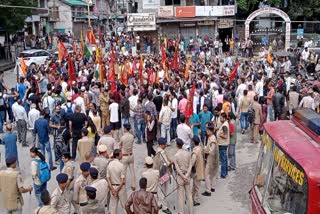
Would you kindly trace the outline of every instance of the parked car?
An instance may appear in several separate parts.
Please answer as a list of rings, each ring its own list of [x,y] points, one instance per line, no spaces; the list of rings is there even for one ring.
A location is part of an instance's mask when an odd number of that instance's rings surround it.
[[[39,65],[44,64],[46,60],[52,56],[53,55],[49,52],[45,50],[41,49],[29,49],[31,50],[26,50],[21,52],[17,58],[18,65],[19,63],[20,65],[22,56],[24,60],[26,65],[29,67],[30,67],[33,65]]]

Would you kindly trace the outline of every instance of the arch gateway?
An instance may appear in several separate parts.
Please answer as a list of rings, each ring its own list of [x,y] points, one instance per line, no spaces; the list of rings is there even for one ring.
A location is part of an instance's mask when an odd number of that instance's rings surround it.
[[[249,15],[245,22],[245,39],[249,38],[250,34],[250,22],[255,18],[258,16],[262,15],[273,14],[280,16],[285,22],[286,23],[285,40],[285,49],[286,51],[289,47],[290,49],[290,38],[291,24],[291,20],[287,14],[283,11],[277,8],[271,7],[263,7],[265,8],[261,8],[255,11]]]

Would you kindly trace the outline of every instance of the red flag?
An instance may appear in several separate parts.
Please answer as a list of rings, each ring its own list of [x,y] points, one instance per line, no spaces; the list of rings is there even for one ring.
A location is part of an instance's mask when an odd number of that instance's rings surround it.
[[[22,72],[25,77],[27,76],[27,69],[28,71],[27,66],[23,57],[21,59],[21,65],[20,65]]]
[[[176,44],[175,52],[171,65],[171,69],[176,70],[178,69],[178,60],[179,54],[178,47]]]
[[[141,84],[142,86],[143,81],[142,77],[143,79],[142,71],[143,73],[143,66],[144,68],[143,63],[143,57],[141,54],[140,58],[139,71],[140,86]]]
[[[128,72],[126,68],[126,64],[124,64],[121,69],[120,72],[120,82],[126,86],[128,86]]]
[[[186,65],[185,74],[185,79],[188,80],[189,76],[191,61],[191,57],[189,57]]]
[[[114,50],[114,48],[115,47],[111,46],[110,60],[110,62],[113,62],[111,63],[115,62],[115,58],[116,58]]]
[[[102,32],[100,26],[98,29],[98,33],[100,44],[103,42],[103,37]]]
[[[61,61],[68,56],[68,52],[63,43],[64,42],[59,41],[58,44],[58,59]]]
[[[186,118],[186,121],[190,120],[189,119],[193,114],[193,101],[195,90],[195,82],[193,82],[192,87],[192,89],[190,91],[188,102],[184,113]]]
[[[163,63],[164,77],[164,79],[165,77],[168,81],[169,79],[168,69],[165,63]]]
[[[96,39],[92,30],[88,30],[87,33],[87,38],[90,44],[96,45],[97,47]]]
[[[232,71],[229,76],[229,80],[228,83],[230,84],[233,80],[234,79],[235,79],[237,75],[237,71],[240,64],[239,63],[239,62],[235,64]]]
[[[69,78],[68,85],[71,85],[72,81],[76,81],[77,83],[77,79],[75,73],[75,68],[73,63],[70,57],[68,59],[68,72]]]

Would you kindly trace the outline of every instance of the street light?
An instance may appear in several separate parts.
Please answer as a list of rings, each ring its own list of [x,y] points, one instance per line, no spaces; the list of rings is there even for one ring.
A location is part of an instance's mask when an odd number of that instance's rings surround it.
[[[88,24],[91,29],[91,27],[90,12],[90,5],[92,5],[92,0],[86,0],[87,4],[88,16]]]

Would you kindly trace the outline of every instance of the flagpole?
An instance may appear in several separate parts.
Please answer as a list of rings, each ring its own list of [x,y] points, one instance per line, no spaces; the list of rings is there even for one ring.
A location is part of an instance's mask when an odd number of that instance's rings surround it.
[[[91,24],[90,13],[90,3],[92,3],[91,0],[87,0],[87,4],[88,16],[88,22],[89,28],[91,28]]]

